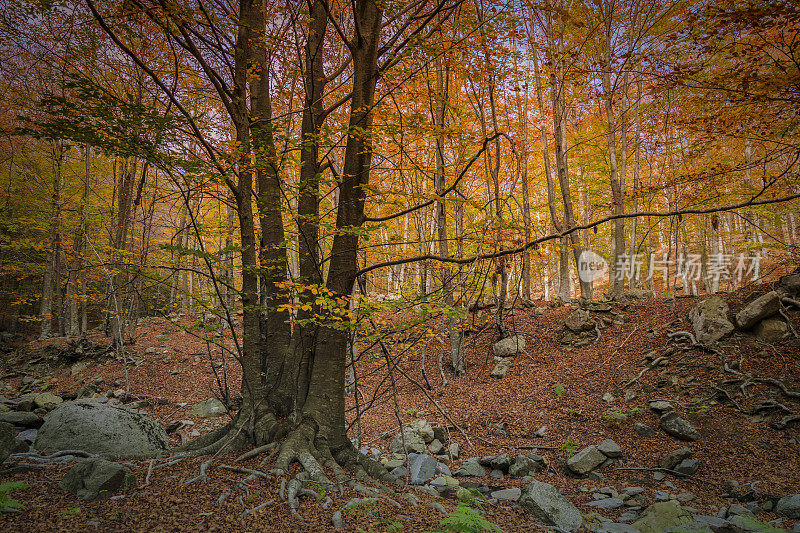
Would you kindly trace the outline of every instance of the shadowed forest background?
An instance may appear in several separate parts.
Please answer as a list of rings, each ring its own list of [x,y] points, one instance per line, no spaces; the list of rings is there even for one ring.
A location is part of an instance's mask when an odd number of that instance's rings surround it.
[[[761,482],[747,518],[789,529],[800,515],[797,455],[800,281],[800,11],[792,2],[662,1],[306,0],[76,2],[10,0],[0,15],[0,343],[3,354],[1,421],[10,423],[6,472],[27,509],[0,520],[23,520],[27,512],[39,529],[156,527],[147,512],[173,477],[206,489],[206,500],[173,494],[184,513],[164,522],[178,528],[239,526],[326,528],[469,531],[554,526],[565,530],[662,531],[646,521],[674,503],[678,517],[714,515],[747,482]],[[125,455],[43,443],[49,419],[65,406],[91,400],[105,408],[135,405],[163,435],[154,448]],[[123,466],[138,479],[121,487],[122,497],[49,518],[40,507],[75,497],[34,476],[100,459],[138,459]],[[546,517],[541,480],[558,494],[621,501]],[[693,442],[674,464],[659,457],[676,446],[637,437]],[[749,531],[727,503],[722,524],[694,523]],[[590,514],[601,509],[636,513],[627,520]],[[237,483],[218,477],[221,471],[250,477]],[[422,490],[413,498],[379,495]],[[191,412],[201,403],[214,414]]]

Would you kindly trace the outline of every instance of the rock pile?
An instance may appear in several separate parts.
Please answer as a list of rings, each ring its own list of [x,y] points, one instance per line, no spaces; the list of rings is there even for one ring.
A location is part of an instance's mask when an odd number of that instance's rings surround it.
[[[794,273],[781,277],[773,290],[762,295],[750,302],[737,313],[733,322],[728,317],[728,303],[719,296],[713,296],[702,301],[690,311],[689,316],[697,342],[702,343],[714,343],[729,334],[736,329],[751,332],[763,342],[775,342],[786,338],[789,333],[789,328],[781,313],[785,304],[795,301],[800,293],[800,272],[796,271]]]
[[[626,316],[618,309],[610,303],[604,302],[587,302],[581,301],[578,308],[573,311],[567,318],[560,335],[560,343],[578,348],[587,346],[599,339],[601,331],[615,324],[622,324]]]
[[[502,339],[493,345],[493,353],[496,364],[490,375],[496,379],[500,379],[504,377],[511,366],[514,358],[525,350],[526,344],[523,335],[515,335]]]

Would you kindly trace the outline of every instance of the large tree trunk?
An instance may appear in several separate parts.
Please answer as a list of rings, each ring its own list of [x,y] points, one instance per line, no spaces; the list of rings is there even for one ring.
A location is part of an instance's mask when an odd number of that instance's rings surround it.
[[[547,23],[548,54],[551,64],[550,86],[553,111],[556,168],[564,205],[564,214],[565,230],[575,228],[574,210],[570,190],[570,184],[567,157],[566,118],[566,97],[565,92],[567,84],[561,38],[553,36],[553,25],[548,14]],[[573,252],[576,268],[579,269],[582,248],[580,244],[580,236],[574,231],[568,235]],[[582,299],[592,300],[592,282],[584,279],[579,279]]]
[[[64,150],[60,142],[54,140],[51,151],[53,174],[53,186],[51,196],[51,218],[49,230],[49,244],[45,266],[40,314],[41,327],[40,334],[40,340],[50,336],[52,329],[52,322],[56,292],[55,288],[60,282],[58,275],[59,256],[61,252],[60,227],[61,205],[61,183],[62,177],[61,172]]]

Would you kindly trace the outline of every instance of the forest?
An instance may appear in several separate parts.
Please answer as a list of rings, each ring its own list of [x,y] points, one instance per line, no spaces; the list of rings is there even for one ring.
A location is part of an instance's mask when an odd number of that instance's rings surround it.
[[[0,18],[0,528],[39,531],[130,530],[575,531],[653,533],[665,531],[800,531],[800,72],[800,5],[786,0],[90,0],[5,0]]]

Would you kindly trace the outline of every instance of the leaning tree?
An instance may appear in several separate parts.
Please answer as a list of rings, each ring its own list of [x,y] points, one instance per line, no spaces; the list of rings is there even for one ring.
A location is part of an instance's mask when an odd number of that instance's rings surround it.
[[[379,464],[357,453],[345,431],[345,370],[351,317],[345,312],[358,272],[357,255],[373,152],[372,129],[377,83],[382,72],[399,62],[403,49],[434,31],[460,2],[448,0],[393,2],[362,0],[342,4],[328,0],[308,0],[302,12],[286,12],[287,6],[272,5],[266,0],[241,0],[233,13],[222,3],[201,1],[183,4],[161,0],[130,0],[121,13],[86,1],[93,17],[112,42],[144,71],[188,123],[188,128],[230,190],[236,203],[241,239],[242,284],[240,293],[243,306],[241,349],[238,356],[242,369],[242,407],[227,426],[186,443],[180,450],[194,454],[209,454],[251,445],[280,447],[275,469],[286,471],[290,463],[298,460],[314,479],[325,480],[321,466],[328,466],[339,476],[346,466],[385,480],[391,479]],[[286,191],[284,160],[276,147],[271,88],[274,60],[269,27],[280,33],[302,20],[302,32],[303,82],[305,93],[301,131],[297,226],[300,254],[300,280],[323,298],[301,291],[295,317],[287,285],[287,251],[281,200]],[[169,43],[195,66],[213,90],[235,132],[234,156],[226,158],[190,111],[178,82],[178,69],[173,73],[153,67],[131,41],[124,25],[143,24],[161,31]],[[349,99],[350,107],[343,164],[336,176],[338,191],[335,231],[328,259],[322,259],[319,248],[321,175],[333,165],[324,163],[320,150],[320,128],[333,110]],[[325,106],[326,85],[349,71],[349,95]],[[336,39],[345,45],[348,57],[338,65],[331,65],[329,50]]]

